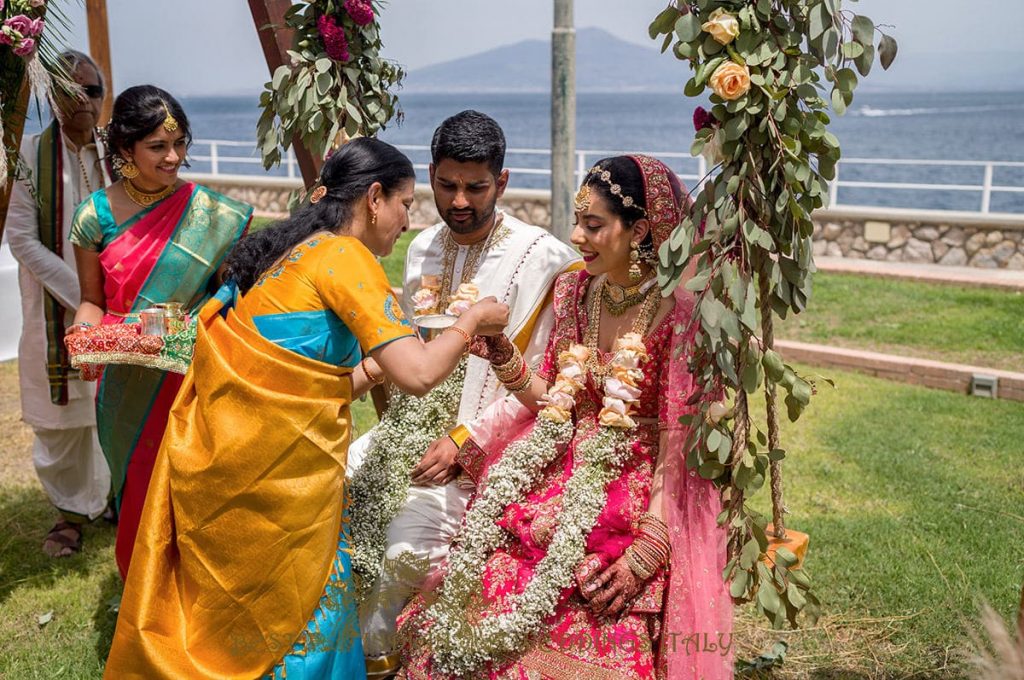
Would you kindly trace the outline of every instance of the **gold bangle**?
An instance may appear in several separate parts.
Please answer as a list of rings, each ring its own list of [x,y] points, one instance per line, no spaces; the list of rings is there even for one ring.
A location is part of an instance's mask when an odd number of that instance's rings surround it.
[[[385,381],[385,377],[383,373],[378,376],[374,376],[370,370],[367,361],[370,357],[364,356],[360,363],[361,366],[368,379],[375,385],[380,385]]]
[[[455,331],[463,337],[465,345],[465,348],[462,355],[464,357],[470,353],[471,341],[471,337],[469,333],[463,329],[453,325],[445,329],[445,332],[450,331]]]

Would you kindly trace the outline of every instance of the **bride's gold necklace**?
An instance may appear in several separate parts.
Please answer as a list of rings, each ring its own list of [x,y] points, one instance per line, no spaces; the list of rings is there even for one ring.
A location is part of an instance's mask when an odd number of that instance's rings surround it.
[[[148,207],[168,196],[175,190],[175,185],[169,186],[155,192],[146,192],[136,187],[130,179],[125,178],[123,184],[126,193],[130,200],[142,207]]]
[[[605,279],[601,288],[601,296],[606,310],[613,316],[619,317],[631,308],[644,301],[650,288],[655,283],[653,278],[632,286],[622,286]]]
[[[600,326],[604,297],[604,285],[607,281],[606,277],[598,282],[601,290],[595,290],[592,294],[584,342],[590,351],[587,366],[599,389],[603,384],[604,378],[609,372],[609,366],[601,362],[599,344]],[[642,293],[642,305],[631,327],[631,331],[638,334],[642,337],[646,336],[659,309],[661,299],[660,290],[657,285],[652,285]]]

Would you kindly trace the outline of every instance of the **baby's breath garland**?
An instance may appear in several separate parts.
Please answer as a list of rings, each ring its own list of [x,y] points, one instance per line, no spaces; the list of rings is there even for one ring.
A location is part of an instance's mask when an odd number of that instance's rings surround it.
[[[351,528],[353,539],[352,565],[358,577],[358,598],[362,600],[380,574],[385,553],[387,528],[404,504],[410,483],[410,473],[433,441],[444,435],[451,426],[458,409],[465,379],[466,363],[464,359],[446,380],[422,397],[415,397],[406,393],[394,392],[388,410],[373,431],[373,438],[365,460],[352,477],[353,508]]]
[[[486,561],[492,552],[507,542],[507,534],[496,522],[508,505],[521,499],[540,479],[543,471],[571,440],[574,428],[571,417],[575,394],[584,386],[589,349],[577,344],[559,356],[559,375],[543,400],[545,404],[530,435],[512,444],[502,458],[487,472],[486,485],[467,513],[462,529],[453,542],[444,583],[437,599],[416,622],[433,654],[436,669],[461,677],[472,673],[488,662],[523,650],[531,637],[542,630],[544,619],[554,613],[561,592],[572,584],[575,570],[585,556],[586,540],[606,501],[606,485],[616,478],[630,451],[628,431],[636,426],[629,416],[640,396],[639,381],[644,378],[639,366],[648,359],[639,334],[630,333],[617,340],[611,366],[617,382],[606,381],[604,407],[598,417],[602,427],[577,447],[580,463],[566,483],[557,528],[531,580],[522,593],[511,598],[508,611],[472,622],[467,615],[472,602],[479,600]]]

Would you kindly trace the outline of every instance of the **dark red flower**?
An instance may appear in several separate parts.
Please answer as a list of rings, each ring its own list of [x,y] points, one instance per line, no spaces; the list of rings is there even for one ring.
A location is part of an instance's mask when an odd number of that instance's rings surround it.
[[[328,56],[335,61],[346,62],[350,60],[350,54],[348,48],[348,43],[342,27],[337,25],[333,17],[323,15],[318,18],[317,25],[318,29],[324,42],[325,50]]]
[[[374,16],[371,0],[345,0],[344,4],[344,8],[355,23],[360,26],[365,26],[373,22]]]
[[[702,107],[697,107],[693,114],[693,123],[695,131],[699,131],[704,128],[709,127],[717,127],[718,123],[712,114]]]

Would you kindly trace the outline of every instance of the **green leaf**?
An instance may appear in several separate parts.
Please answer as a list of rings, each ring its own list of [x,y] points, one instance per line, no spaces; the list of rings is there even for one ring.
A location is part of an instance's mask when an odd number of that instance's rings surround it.
[[[786,590],[789,602],[795,609],[802,609],[806,603],[806,599],[800,588],[790,588]]]
[[[891,36],[883,35],[878,47],[880,62],[885,71],[891,66],[897,55],[898,47],[897,42]]]
[[[812,394],[811,386],[805,381],[798,378],[794,383],[791,392],[794,398],[798,400],[802,405],[806,406],[810,401]]]
[[[745,595],[749,578],[749,573],[745,570],[737,570],[730,584],[730,594],[732,598],[739,599]]]
[[[743,375],[743,387],[744,391],[751,394],[757,391],[760,386],[762,378],[760,363],[754,362],[749,362],[744,366]]]
[[[707,436],[706,447],[709,452],[717,453],[717,452],[722,441],[722,433],[717,429],[712,429]]]
[[[724,126],[725,139],[731,141],[739,139],[747,128],[747,124],[746,115],[741,115],[730,118]]]
[[[758,591],[758,602],[766,611],[774,613],[778,611],[781,605],[779,594],[770,582],[762,583]]]
[[[785,374],[785,367],[780,355],[771,349],[766,349],[762,358],[762,364],[769,379],[775,382],[779,382]]]
[[[740,566],[742,570],[747,570],[754,566],[759,560],[761,553],[760,547],[756,539],[751,538],[743,546],[740,557]]]
[[[289,65],[280,65],[275,71],[272,78],[272,85],[274,90],[280,90],[284,80],[286,78],[291,74],[291,69]]]
[[[777,563],[781,562],[784,567],[790,567],[797,563],[797,558],[793,552],[783,546],[778,546],[775,552],[776,560]]]
[[[856,42],[847,42],[842,45],[841,51],[844,57],[848,59],[855,59],[865,51],[865,47],[861,44]]]
[[[726,311],[721,302],[709,296],[705,296],[701,302],[700,308],[701,316],[706,326],[710,328],[718,328],[720,324],[723,313]]]
[[[856,74],[851,68],[842,68],[836,74],[836,81],[840,89],[846,92],[851,92],[856,88],[858,81]]]
[[[702,31],[700,19],[694,13],[688,13],[678,18],[675,24],[675,32],[680,41],[688,42],[692,41],[698,37]]]
[[[724,465],[726,465],[730,459],[733,442],[731,438],[728,434],[723,434],[718,447],[718,461]]]
[[[688,97],[695,97],[700,95],[704,89],[704,84],[695,78],[690,78],[684,87],[684,94]]]
[[[791,422],[796,422],[799,418],[803,410],[803,405],[791,395],[787,395],[785,399],[785,403],[787,407],[787,415]]]
[[[820,37],[831,23],[831,19],[828,15],[824,4],[820,2],[813,6],[810,12],[809,21],[809,33],[808,35],[811,40],[815,40]]]
[[[785,450],[780,448],[770,450],[768,454],[769,460],[773,462],[777,462],[783,460],[786,454]]]
[[[873,46],[867,46],[862,54],[854,59],[855,66],[860,75],[866,77],[869,73],[873,64],[875,51]]]
[[[862,15],[858,15],[854,17],[851,25],[854,38],[864,46],[873,45],[873,40],[875,27],[871,19]]]
[[[327,72],[331,69],[332,63],[331,59],[325,58],[321,58],[316,60],[315,64],[315,68],[317,72],[322,74]]]
[[[843,115],[846,110],[846,104],[841,91],[837,88],[833,88],[831,95],[831,102],[832,108],[837,115]]]
[[[679,10],[673,6],[669,6],[657,15],[648,27],[649,35],[653,40],[659,35],[671,32],[679,15]]]

